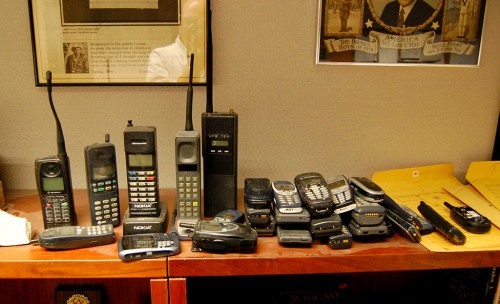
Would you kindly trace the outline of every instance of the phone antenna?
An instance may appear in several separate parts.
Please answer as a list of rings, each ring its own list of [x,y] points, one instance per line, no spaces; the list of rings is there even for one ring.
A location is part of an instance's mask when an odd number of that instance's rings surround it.
[[[211,21],[211,10],[210,6],[208,10],[207,27],[208,31],[207,36],[207,71],[206,75],[207,86],[206,90],[207,94],[206,99],[206,113],[213,113],[213,63],[212,59],[213,55],[212,32]]]
[[[186,116],[185,131],[193,131],[192,113],[193,93],[193,88],[192,81],[193,75],[194,55],[195,54],[191,53],[190,60],[190,69],[189,82],[187,94],[186,109]]]
[[[57,114],[53,103],[52,92],[52,75],[51,71],[47,71],[46,73],[47,85],[48,94],[50,106],[54,116],[56,122],[57,132],[57,141],[58,155],[67,155],[66,151],[65,142],[64,136],[61,124]]]

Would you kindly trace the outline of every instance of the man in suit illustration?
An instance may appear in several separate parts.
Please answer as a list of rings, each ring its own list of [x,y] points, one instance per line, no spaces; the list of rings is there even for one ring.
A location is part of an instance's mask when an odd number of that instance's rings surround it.
[[[423,0],[396,0],[391,2],[390,2],[385,6],[380,18],[386,25],[396,27],[416,27],[425,23],[432,15],[435,9]]]

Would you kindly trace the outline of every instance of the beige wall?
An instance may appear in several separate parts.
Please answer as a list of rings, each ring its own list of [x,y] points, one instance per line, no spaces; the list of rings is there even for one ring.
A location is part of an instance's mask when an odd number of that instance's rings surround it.
[[[212,0],[214,57],[214,109],[220,111],[235,110],[239,115],[239,187],[246,177],[267,177],[271,179],[291,179],[304,171],[319,171],[326,177],[341,174],[348,176],[370,176],[376,171],[444,163],[454,163],[457,177],[463,178],[471,161],[490,160],[498,118],[500,97],[500,18],[500,1],[488,0],[480,68],[427,67],[335,66],[315,66],[317,0]],[[67,149],[70,156],[74,188],[86,188],[83,152],[84,145],[103,141],[104,133],[110,133],[112,142],[117,146],[121,187],[125,188],[125,163],[123,149],[123,131],[129,118],[137,125],[152,125],[157,126],[161,187],[174,187],[174,137],[176,132],[184,127],[186,87],[149,87],[104,86],[100,87],[54,87],[54,101],[65,132]],[[3,1],[0,40],[1,63],[0,78],[0,177],[6,189],[35,188],[34,159],[56,153],[55,124],[48,104],[46,87],[35,87],[27,1]],[[200,131],[206,91],[204,87],[194,87],[194,128]]]

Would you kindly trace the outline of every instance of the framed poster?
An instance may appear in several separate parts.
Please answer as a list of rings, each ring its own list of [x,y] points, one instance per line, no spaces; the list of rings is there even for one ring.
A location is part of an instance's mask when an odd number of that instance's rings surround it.
[[[358,64],[381,65],[434,65],[479,67],[481,40],[486,0],[318,0],[318,21],[316,55],[316,64]]]
[[[53,85],[185,85],[189,83],[190,55],[194,53],[193,76],[193,85],[207,84],[207,38],[209,26],[209,0],[28,0],[29,4],[34,60],[36,85],[46,85],[46,71],[51,71]]]

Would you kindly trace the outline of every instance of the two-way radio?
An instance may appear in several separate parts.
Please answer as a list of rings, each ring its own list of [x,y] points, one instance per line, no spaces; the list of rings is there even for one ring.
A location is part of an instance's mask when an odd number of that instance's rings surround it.
[[[127,178],[129,207],[129,213],[130,217],[156,217],[160,214],[159,197],[158,170],[156,139],[156,128],[153,126],[134,126],[130,119],[124,133],[124,146],[126,157]]]
[[[186,222],[195,223],[202,218],[201,215],[201,173],[200,150],[200,135],[199,131],[193,130],[192,113],[193,91],[192,83],[194,59],[194,54],[191,54],[189,84],[187,93],[185,129],[177,132],[175,139],[176,184],[176,206],[178,214],[177,221],[177,229],[181,238],[187,235],[179,225],[180,222]]]
[[[45,229],[62,226],[72,226],[77,224],[77,219],[75,211],[69,159],[66,150],[64,136],[61,124],[54,107],[52,96],[52,75],[50,71],[46,72],[48,94],[50,106],[56,122],[57,132],[57,146],[58,152],[56,156],[48,156],[35,159],[35,172],[37,188],[40,198],[44,224]]]
[[[227,113],[213,112],[213,89],[212,56],[212,40],[211,17],[211,12],[209,9],[207,44],[207,81],[206,112],[202,114],[202,145],[203,167],[203,202],[204,215],[208,217],[212,217],[225,210],[230,209],[237,209],[237,172],[238,116],[232,109]]]
[[[109,134],[105,134],[105,143],[96,143],[85,147],[84,151],[85,159],[88,196],[89,200],[92,225],[98,225],[111,224],[117,227],[121,222],[119,199],[118,178],[116,162],[116,152],[114,144],[109,142]]]

